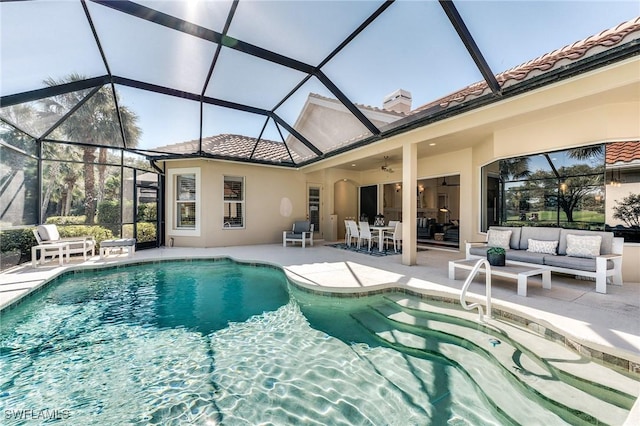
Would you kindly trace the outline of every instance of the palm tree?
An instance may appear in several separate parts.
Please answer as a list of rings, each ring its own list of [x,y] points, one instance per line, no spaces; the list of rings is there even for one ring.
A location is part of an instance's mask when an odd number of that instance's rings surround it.
[[[90,224],[94,223],[97,206],[98,196],[96,189],[94,166],[98,147],[113,146],[122,146],[122,140],[115,99],[109,86],[104,86],[95,93],[76,111],[61,124],[60,129],[69,140],[89,144],[82,147],[83,153],[85,196],[85,208],[86,222]],[[141,130],[137,125],[138,116],[128,108],[120,106],[120,113],[128,146],[135,147],[141,134]],[[44,101],[48,104],[57,104],[58,108],[48,107],[50,111],[67,111],[76,106],[86,96],[84,92],[69,92]],[[44,81],[47,86],[54,86],[71,82],[85,80],[86,78],[77,74],[72,74],[59,81],[50,78]],[[101,160],[106,160],[106,148],[100,148]],[[104,176],[105,165],[98,165],[99,176]]]
[[[505,181],[512,180],[520,180],[529,177],[531,173],[529,169],[530,157],[516,157],[514,158],[504,159],[499,162],[501,180]]]
[[[602,144],[600,145],[596,145],[577,148],[569,149],[567,154],[572,158],[578,160],[585,160],[599,157],[604,154],[604,145]]]

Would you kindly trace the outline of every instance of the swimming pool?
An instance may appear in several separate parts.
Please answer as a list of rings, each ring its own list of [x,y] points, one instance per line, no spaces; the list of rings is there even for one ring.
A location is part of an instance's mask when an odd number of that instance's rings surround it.
[[[565,410],[550,402],[538,383],[560,374],[498,329],[492,329],[446,314],[451,307],[434,305],[431,314],[416,310],[416,301],[399,292],[354,299],[315,296],[294,288],[278,268],[246,265],[227,260],[153,263],[67,275],[3,314],[0,336],[0,402],[5,423],[17,425],[29,417],[57,418],[69,424],[328,424],[420,425],[431,424],[475,425],[480,424],[518,424],[522,418],[534,419],[544,425],[590,423],[593,415],[571,408]],[[622,418],[634,399],[621,390],[593,390]],[[511,362],[522,369],[521,380],[504,371],[500,363]]]

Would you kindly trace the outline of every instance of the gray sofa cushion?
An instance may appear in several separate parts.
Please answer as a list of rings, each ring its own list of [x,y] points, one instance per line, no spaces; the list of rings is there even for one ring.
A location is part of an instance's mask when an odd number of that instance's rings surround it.
[[[566,235],[570,234],[575,235],[600,235],[602,239],[600,247],[600,254],[612,254],[612,250],[614,234],[612,232],[598,231],[575,230],[571,229],[560,229],[560,242],[558,248],[558,253],[561,255],[566,255],[567,244]]]
[[[295,222],[294,223],[293,230],[293,234],[300,234],[304,232],[309,232],[310,230],[310,221],[297,221]]]
[[[540,240],[547,241],[560,241],[560,228],[542,227],[523,227],[521,232],[520,241],[520,249],[524,250],[528,249],[528,239]]]
[[[469,248],[469,253],[473,255],[485,257],[487,251],[489,247],[487,246],[473,246]]]
[[[542,265],[544,262],[545,256],[549,256],[542,253],[538,253],[528,252],[525,250],[508,250],[506,253],[506,261],[516,261]]]
[[[501,231],[505,231],[510,230],[512,231],[510,242],[510,249],[519,249],[520,247],[521,231],[522,227],[516,227],[496,226],[492,226],[488,229],[493,229]]]
[[[546,255],[544,259],[544,264],[550,266],[594,272],[596,271],[596,258],[582,258],[566,256],[552,256]],[[607,260],[607,269],[613,269],[614,264],[611,260]]]

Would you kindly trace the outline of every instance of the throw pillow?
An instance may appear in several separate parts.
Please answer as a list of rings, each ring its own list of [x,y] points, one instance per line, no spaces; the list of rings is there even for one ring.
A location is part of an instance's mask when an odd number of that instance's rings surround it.
[[[528,239],[528,247],[527,251],[530,252],[547,254],[556,255],[558,245],[560,241],[548,241],[542,240]]]
[[[593,258],[600,255],[601,236],[599,235],[594,236],[582,235],[567,234],[566,238],[567,240],[567,248],[566,250],[567,256],[589,258]]]
[[[487,244],[491,247],[501,247],[505,249],[510,249],[510,240],[512,232],[511,230],[500,230],[490,229],[488,232]]]

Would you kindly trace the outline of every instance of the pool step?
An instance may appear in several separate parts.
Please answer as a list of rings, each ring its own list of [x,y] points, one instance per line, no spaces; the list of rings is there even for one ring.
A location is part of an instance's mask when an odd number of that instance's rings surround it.
[[[482,355],[451,343],[441,342],[435,337],[426,337],[400,330],[390,321],[372,311],[351,314],[355,319],[367,329],[388,345],[400,351],[414,356],[440,359],[452,365],[459,367],[460,371],[466,374],[472,382],[477,385],[479,394],[484,394],[492,406],[496,407],[496,411],[503,414],[512,424],[527,424],[531,419],[532,413],[520,408],[531,406],[531,399],[523,392],[515,390],[513,384],[505,381],[500,367],[488,361]],[[541,424],[563,424],[561,418],[551,412],[546,412],[541,416],[537,417]]]
[[[518,423],[525,424],[532,414],[512,408],[527,406],[527,401],[533,399],[549,408],[550,418],[543,424],[551,424],[558,421],[553,412],[561,413],[564,419],[573,424],[590,424],[594,422],[603,422],[609,424],[621,424],[627,416],[629,407],[622,408],[603,401],[601,391],[596,398],[584,390],[559,381],[554,367],[546,360],[533,352],[521,349],[519,344],[511,341],[509,333],[497,328],[492,330],[493,337],[486,334],[488,328],[463,317],[445,321],[433,314],[413,312],[402,305],[408,305],[415,309],[417,301],[404,298],[371,306],[375,312],[354,314],[355,318],[380,339],[401,350],[409,349],[433,357],[443,357],[450,362],[462,367],[493,403]],[[606,399],[632,404],[633,397],[628,395],[620,396],[617,391],[606,391],[615,395]],[[547,344],[558,345],[535,336]],[[523,399],[517,404],[513,404],[516,397]],[[637,387],[638,383],[628,379]],[[552,358],[559,354],[555,351]],[[528,344],[532,340],[529,335]]]
[[[427,303],[417,297],[395,294],[385,298],[401,307],[405,311],[420,317],[434,315],[447,315],[448,319],[458,324],[470,326],[475,328],[479,327],[484,331],[498,337],[507,336],[512,345],[530,357],[544,363],[552,372],[556,376],[562,377],[564,381],[571,382],[573,386],[592,394],[597,394],[598,398],[629,410],[639,396],[640,390],[640,382],[591,360],[560,344],[544,338],[524,326],[500,320],[491,320],[489,326],[485,327],[477,323],[477,313],[462,310],[456,305],[432,303]]]

